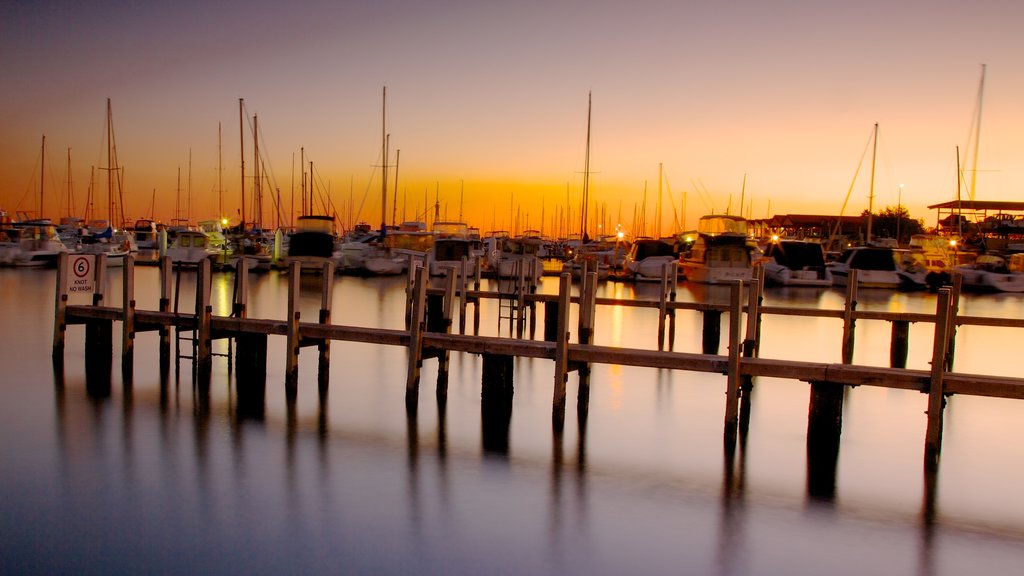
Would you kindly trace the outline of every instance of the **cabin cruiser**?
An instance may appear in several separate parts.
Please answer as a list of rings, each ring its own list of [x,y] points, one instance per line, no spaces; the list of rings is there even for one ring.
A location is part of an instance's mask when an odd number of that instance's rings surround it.
[[[675,237],[658,239],[646,238],[635,240],[631,245],[623,266],[630,277],[637,281],[660,281],[663,276],[663,271],[665,266],[679,261],[679,242]],[[672,273],[673,278],[679,273]]]
[[[683,257],[682,262],[683,273],[687,280],[700,283],[719,284],[731,282],[736,280],[749,281],[753,278],[753,255],[757,248],[750,244],[747,234],[747,222],[743,217],[731,215],[708,215],[701,218],[698,224],[698,234],[688,254]]]
[[[826,265],[824,249],[820,242],[795,239],[780,239],[775,237],[765,250],[766,260],[763,265],[766,282],[783,286],[830,287],[833,281],[831,272]]]

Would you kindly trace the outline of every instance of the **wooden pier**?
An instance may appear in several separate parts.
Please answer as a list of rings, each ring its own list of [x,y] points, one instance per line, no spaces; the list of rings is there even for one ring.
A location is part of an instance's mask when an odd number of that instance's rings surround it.
[[[298,392],[300,350],[316,346],[319,356],[318,389],[322,395],[328,389],[331,342],[356,342],[403,347],[408,350],[406,409],[415,412],[423,361],[435,358],[439,363],[437,393],[439,403],[446,399],[450,353],[457,352],[483,356],[482,407],[492,414],[510,414],[514,380],[512,357],[552,359],[552,424],[557,433],[564,427],[567,377],[574,370],[580,377],[577,407],[581,422],[586,419],[590,364],[611,364],[715,373],[725,376],[724,436],[728,447],[743,430],[744,409],[749,410],[749,392],[757,376],[809,382],[808,457],[831,463],[832,476],[841,428],[844,386],[871,386],[918,391],[929,396],[924,450],[926,466],[936,466],[940,454],[945,398],[957,394],[1024,400],[1024,378],[963,374],[952,371],[957,326],[1024,327],[1024,320],[959,316],[959,284],[939,290],[935,314],[911,314],[857,311],[857,284],[852,277],[843,309],[831,310],[762,306],[763,277],[759,275],[745,287],[740,281],[731,285],[729,304],[675,302],[675,267],[666,267],[658,300],[622,300],[596,297],[597,273],[585,272],[574,297],[572,278],[561,275],[558,295],[535,294],[521,282],[515,292],[519,337],[479,336],[480,301],[510,297],[507,293],[480,290],[479,276],[471,279],[457,268],[445,280],[443,289],[428,289],[428,269],[414,266],[408,277],[406,327],[396,329],[340,325],[332,315],[333,263],[323,262],[321,307],[316,322],[303,321],[298,310],[300,267],[294,262],[289,269],[287,319],[251,319],[246,312],[247,273],[244,265],[238,267],[230,316],[213,316],[210,300],[211,268],[206,260],[197,269],[195,306],[189,312],[179,312],[172,288],[174,272],[168,259],[161,260],[159,310],[136,310],[133,258],[125,260],[122,306],[106,305],[106,266],[102,255],[95,260],[92,305],[68,305],[69,262],[63,254],[58,264],[53,347],[54,364],[63,366],[66,328],[73,325],[86,326],[86,370],[108,380],[113,354],[113,322],[122,322],[121,368],[126,384],[132,380],[135,334],[146,331],[159,331],[161,371],[169,369],[172,342],[177,350],[183,336],[192,343],[194,375],[199,386],[209,385],[215,339],[232,339],[234,346],[233,361],[239,376],[239,407],[262,402],[266,382],[267,337],[278,336],[286,338],[285,391],[288,402],[294,402]],[[833,318],[842,321],[842,362],[835,363],[758,358],[762,316],[773,314]],[[593,345],[597,306],[641,307],[658,309],[658,350]],[[892,323],[891,368],[852,365],[857,320],[886,321]],[[935,324],[930,370],[905,369],[910,322]],[[675,315],[680,309],[703,314],[702,354],[675,352]],[[528,319],[531,337],[535,329],[537,303],[544,306],[544,340],[522,339],[523,323]],[[718,354],[722,313],[728,315],[726,354]],[[579,322],[574,342],[569,325],[570,308],[577,305]],[[468,305],[474,305],[474,334],[465,334]],[[456,299],[459,303],[459,333],[452,333]]]

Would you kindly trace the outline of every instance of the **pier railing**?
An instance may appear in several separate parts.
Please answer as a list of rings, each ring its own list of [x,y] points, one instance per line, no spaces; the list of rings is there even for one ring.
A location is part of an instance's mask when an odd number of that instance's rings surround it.
[[[106,306],[106,266],[102,254],[93,263],[91,305],[68,305],[71,267],[65,254],[58,264],[53,350],[54,363],[63,363],[66,328],[71,325],[86,326],[86,371],[109,372],[113,354],[113,322],[122,322],[121,366],[127,383],[132,377],[135,334],[145,331],[160,331],[161,370],[168,370],[172,331],[192,333],[194,373],[200,385],[208,384],[213,354],[211,343],[218,338],[234,341],[237,376],[262,399],[266,376],[267,337],[286,337],[285,386],[287,399],[294,400],[298,389],[298,359],[301,348],[316,346],[319,352],[318,385],[322,394],[328,386],[331,341],[347,341],[408,348],[407,408],[415,410],[422,363],[427,359],[438,359],[438,398],[446,396],[450,352],[464,352],[483,356],[482,399],[498,398],[511,404],[512,357],[546,358],[554,361],[552,419],[556,430],[564,425],[567,377],[573,370],[580,376],[578,410],[585,414],[591,364],[614,364],[723,374],[726,381],[725,438],[735,437],[742,406],[756,377],[794,379],[811,383],[808,436],[839,437],[843,386],[871,386],[918,391],[928,395],[926,458],[936,461],[941,443],[942,415],[946,397],[957,394],[1024,400],[1024,378],[965,374],[951,371],[957,326],[1024,327],[1023,320],[958,316],[959,284],[939,290],[935,314],[858,311],[855,272],[851,276],[843,310],[822,310],[761,305],[763,278],[759,273],[751,283],[733,282],[728,304],[675,302],[675,266],[665,267],[659,300],[630,300],[596,297],[597,273],[584,270],[574,297],[570,275],[561,275],[558,294],[534,294],[521,275],[514,293],[481,290],[479,281],[454,268],[440,289],[428,289],[428,269],[414,266],[408,277],[406,327],[397,329],[337,325],[331,315],[334,267],[329,261],[316,268],[322,279],[321,308],[316,322],[302,322],[298,308],[300,263],[291,263],[288,272],[288,314],[284,320],[249,318],[246,312],[247,271],[244,262],[237,268],[235,297],[230,316],[213,316],[210,300],[211,266],[206,260],[197,267],[195,309],[185,313],[171,308],[173,269],[168,259],[161,260],[159,310],[136,310],[133,258],[125,258],[122,306]],[[842,362],[834,363],[758,358],[761,320],[764,315],[811,316],[843,320]],[[658,310],[658,350],[593,345],[597,306],[651,307]],[[892,322],[891,368],[852,364],[856,321],[861,319]],[[481,300],[513,297],[516,302],[517,338],[478,335]],[[675,334],[675,313],[683,309],[703,314],[703,353],[672,352]],[[935,324],[930,370],[905,369],[910,322]],[[531,336],[536,328],[536,304],[544,306],[544,341],[521,338],[528,317]],[[727,353],[718,354],[722,313],[727,315]],[[570,306],[578,306],[576,341],[572,341],[569,324]],[[465,334],[467,308],[474,305],[474,335]],[[459,334],[452,333],[456,299],[459,303]]]

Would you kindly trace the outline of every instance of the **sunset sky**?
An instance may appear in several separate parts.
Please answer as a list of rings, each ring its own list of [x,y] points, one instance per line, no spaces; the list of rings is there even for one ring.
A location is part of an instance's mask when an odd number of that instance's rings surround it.
[[[314,163],[319,194],[329,194],[339,217],[380,224],[381,90],[386,87],[392,165],[400,149],[397,220],[416,218],[438,197],[443,218],[463,218],[483,230],[542,227],[550,234],[554,217],[569,207],[578,219],[586,149],[588,93],[593,93],[590,212],[604,211],[608,222],[630,227],[647,191],[648,234],[653,228],[660,162],[664,167],[664,233],[677,225],[693,228],[701,214],[730,211],[758,218],[774,213],[839,213],[853,184],[847,214],[861,213],[868,205],[872,128],[879,123],[874,202],[877,210],[901,202],[930,225],[936,218],[925,206],[957,197],[956,147],[972,168],[971,137],[983,64],[987,65],[977,165],[977,200],[1024,200],[1024,3],[1019,0],[861,2],[728,0],[714,3],[682,0],[497,2],[487,0],[294,2],[178,1],[161,7],[133,1],[49,2],[10,0],[0,4],[0,208],[39,211],[41,137],[46,135],[45,213],[54,218],[67,214],[68,148],[76,216],[83,213],[93,167],[106,167],[106,98],[112,101],[117,157],[124,168],[126,216],[174,219],[177,201],[194,220],[218,216],[218,157],[223,159],[224,210],[235,215],[240,204],[239,98],[244,98],[248,120],[258,114],[262,153],[286,212],[300,207],[299,149]],[[106,172],[95,171],[96,210],[106,206]],[[246,130],[246,175],[252,173],[252,138]],[[218,122],[224,135],[218,152]]]

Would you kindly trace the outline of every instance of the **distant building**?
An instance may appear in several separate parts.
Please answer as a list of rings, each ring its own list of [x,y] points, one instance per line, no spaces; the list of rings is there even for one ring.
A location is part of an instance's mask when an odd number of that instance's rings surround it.
[[[867,219],[863,216],[812,215],[806,214],[784,214],[776,215],[771,218],[754,220],[749,221],[749,227],[755,237],[769,237],[776,235],[783,237],[807,239],[818,239],[825,241],[833,237],[860,238],[866,234]]]

